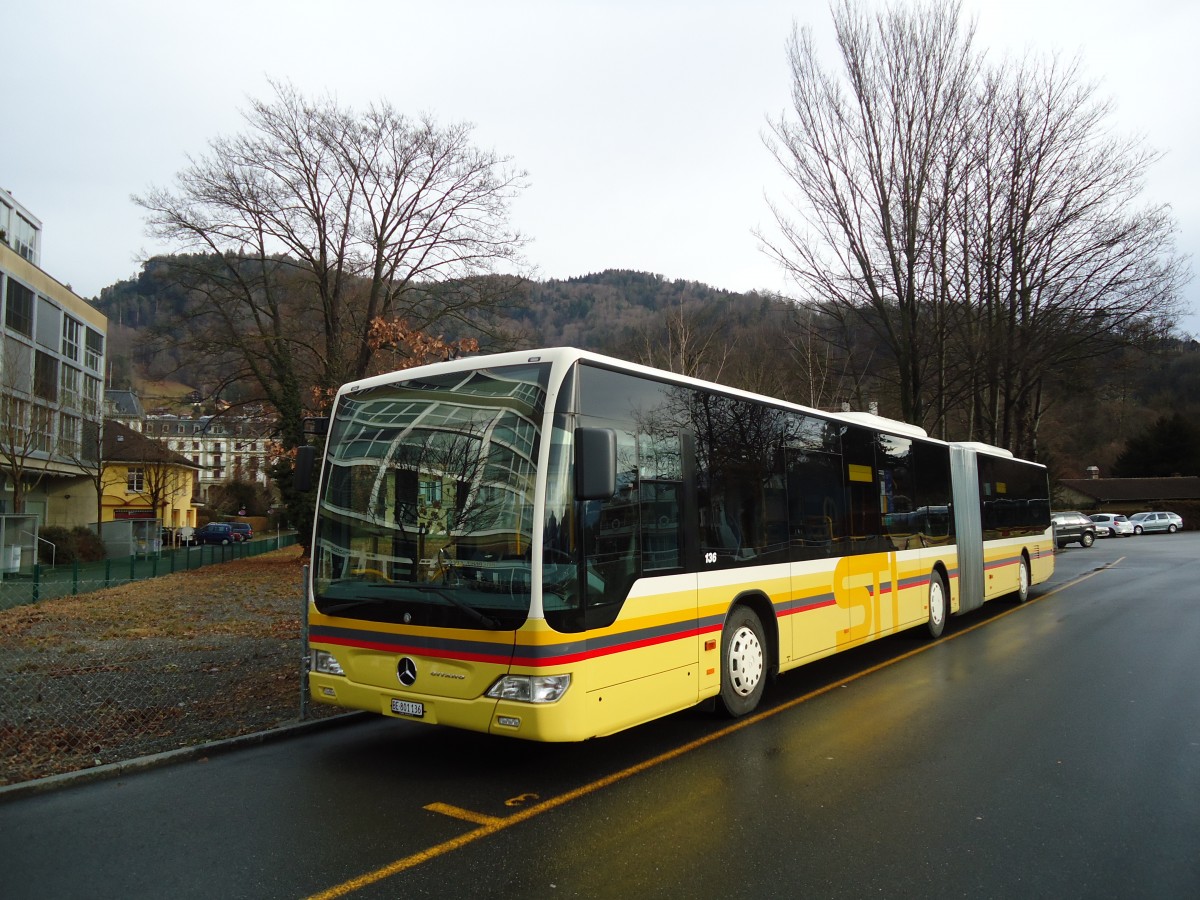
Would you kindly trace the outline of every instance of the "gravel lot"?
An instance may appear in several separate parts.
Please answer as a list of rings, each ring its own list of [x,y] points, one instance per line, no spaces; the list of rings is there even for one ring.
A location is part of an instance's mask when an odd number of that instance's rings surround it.
[[[0,764],[0,784],[9,784],[268,729],[300,719],[302,557],[295,546],[254,557],[0,612]]]

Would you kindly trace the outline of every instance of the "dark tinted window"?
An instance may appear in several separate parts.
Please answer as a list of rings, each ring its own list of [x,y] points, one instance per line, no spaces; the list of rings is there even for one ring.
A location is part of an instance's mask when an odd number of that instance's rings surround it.
[[[1047,474],[1043,467],[1017,460],[980,454],[978,458],[984,539],[1033,535],[1043,532],[1050,524],[1050,510]],[[1078,513],[1078,520],[1091,522]]]

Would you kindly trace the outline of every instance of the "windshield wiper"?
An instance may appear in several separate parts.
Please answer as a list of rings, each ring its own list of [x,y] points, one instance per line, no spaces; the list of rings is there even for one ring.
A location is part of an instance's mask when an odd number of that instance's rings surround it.
[[[323,615],[331,615],[362,607],[367,607],[376,605],[381,602],[379,598],[363,598],[339,602],[322,607],[318,606]]]
[[[493,630],[501,629],[501,623],[465,602],[454,597],[452,593],[424,584],[409,584],[390,583],[386,584],[371,584],[372,590],[380,590],[388,593],[405,594],[410,601],[416,597],[429,597],[436,598],[465,613],[475,622]],[[363,607],[387,606],[390,602],[387,598],[377,597],[357,597],[340,601],[321,607],[321,611],[327,616]]]
[[[476,621],[493,630],[501,628],[501,624],[472,606],[456,598],[451,593],[423,586],[422,591],[442,599],[456,608],[466,613]]]

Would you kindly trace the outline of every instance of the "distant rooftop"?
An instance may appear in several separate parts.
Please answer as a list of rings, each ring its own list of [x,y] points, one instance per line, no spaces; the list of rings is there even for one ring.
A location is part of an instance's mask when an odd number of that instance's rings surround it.
[[[111,414],[118,418],[127,418],[140,419],[144,417],[144,411],[139,397],[135,392],[128,390],[105,390],[105,397],[106,403]]]
[[[1061,479],[1059,484],[1080,494],[1093,498],[1101,503],[1124,502],[1180,501],[1200,499],[1200,477],[1180,476],[1174,477],[1140,478],[1103,478]]]

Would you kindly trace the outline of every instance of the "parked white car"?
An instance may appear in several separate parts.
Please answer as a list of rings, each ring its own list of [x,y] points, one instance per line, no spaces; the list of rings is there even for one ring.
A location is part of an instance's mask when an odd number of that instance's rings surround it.
[[[1143,533],[1164,532],[1173,534],[1181,529],[1183,525],[1182,518],[1173,512],[1144,512],[1131,515],[1130,520],[1134,527],[1134,533],[1139,535]]]
[[[1104,537],[1131,536],[1135,533],[1134,525],[1127,516],[1118,514],[1095,514],[1090,516],[1091,520],[1096,523],[1097,536]]]

